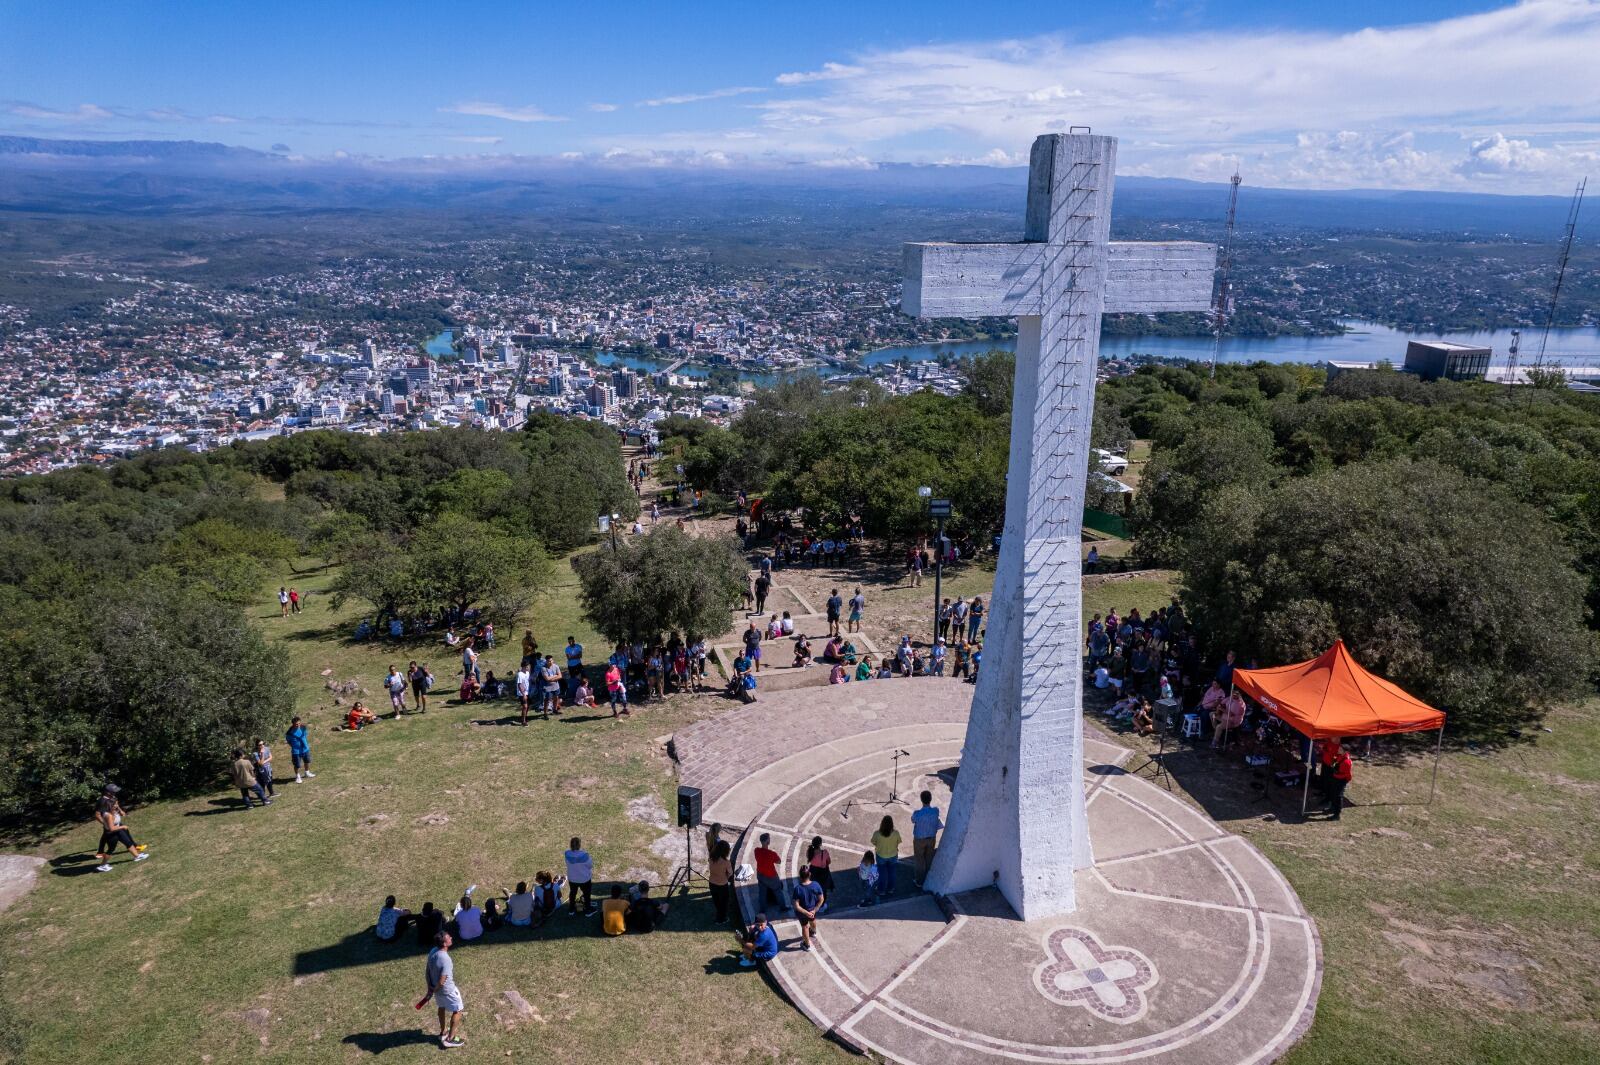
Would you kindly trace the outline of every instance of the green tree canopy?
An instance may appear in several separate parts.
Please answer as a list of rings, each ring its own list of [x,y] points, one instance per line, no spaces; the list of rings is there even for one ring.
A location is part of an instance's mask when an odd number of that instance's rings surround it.
[[[584,614],[594,628],[616,643],[678,632],[690,637],[716,635],[728,627],[729,613],[740,602],[749,571],[732,540],[690,536],[673,526],[662,525],[643,536],[620,540],[615,551],[607,544],[573,558],[572,564],[579,577]]]
[[[1581,690],[1595,665],[1595,635],[1584,628],[1583,580],[1573,569],[1574,554],[1541,513],[1514,500],[1508,493],[1434,464],[1401,460],[1355,465],[1275,485],[1234,485],[1206,501],[1176,549],[1190,618],[1219,651],[1229,648],[1267,665],[1311,658],[1342,636],[1363,664],[1445,710],[1456,732],[1493,733],[1529,719],[1553,702]]]

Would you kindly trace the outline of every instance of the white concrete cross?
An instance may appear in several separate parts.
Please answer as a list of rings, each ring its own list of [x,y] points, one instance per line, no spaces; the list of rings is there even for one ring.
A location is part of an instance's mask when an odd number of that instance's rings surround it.
[[[1072,911],[1076,906],[1074,871],[1091,864],[1082,769],[1082,702],[1081,535],[1102,312],[1204,311],[1211,301],[1215,246],[1188,242],[1111,243],[1108,236],[1117,141],[1109,136],[1041,135],[1032,146],[1024,241],[1004,244],[917,243],[905,245],[902,310],[921,317],[1019,317],[1005,524],[980,673],[946,830],[928,880],[929,890],[947,894],[995,884],[1022,918],[1029,921]]]

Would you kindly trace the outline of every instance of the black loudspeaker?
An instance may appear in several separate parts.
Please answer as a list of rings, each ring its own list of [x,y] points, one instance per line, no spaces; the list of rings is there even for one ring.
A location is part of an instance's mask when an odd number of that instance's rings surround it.
[[[678,790],[678,807],[677,822],[678,826],[692,828],[697,826],[701,823],[702,803],[701,789],[681,785]]]

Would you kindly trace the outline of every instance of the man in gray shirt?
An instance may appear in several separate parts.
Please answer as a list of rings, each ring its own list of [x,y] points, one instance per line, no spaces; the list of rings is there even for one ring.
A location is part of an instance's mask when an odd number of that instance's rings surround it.
[[[442,1048],[454,1048],[463,1045],[463,1040],[457,1037],[458,1018],[464,1010],[464,1002],[453,978],[453,959],[449,953],[453,940],[448,932],[440,931],[435,938],[435,946],[428,955],[425,973],[428,990],[418,1008],[422,1007],[431,996],[437,1005],[440,1028],[440,1040]]]

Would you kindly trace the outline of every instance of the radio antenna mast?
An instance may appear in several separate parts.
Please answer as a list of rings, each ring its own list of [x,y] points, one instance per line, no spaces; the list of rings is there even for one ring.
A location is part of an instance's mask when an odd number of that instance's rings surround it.
[[[1230,180],[1230,192],[1223,244],[1219,261],[1219,281],[1213,309],[1213,325],[1214,343],[1209,369],[1209,377],[1214,380],[1216,365],[1220,352],[1221,340],[1227,320],[1233,308],[1232,286],[1233,246],[1237,200],[1241,177],[1237,168]]]
[[[1536,371],[1543,371],[1546,347],[1554,321],[1559,297],[1574,241],[1577,222],[1586,187],[1586,177],[1578,183],[1569,209],[1555,281],[1534,366]]]

